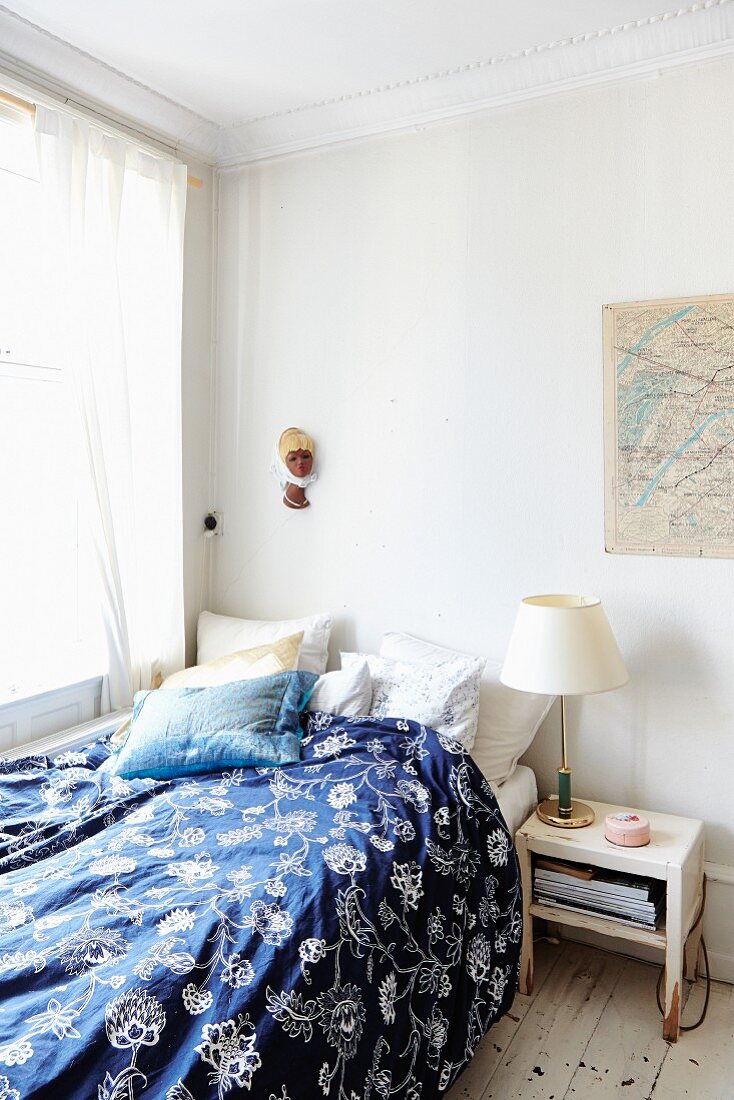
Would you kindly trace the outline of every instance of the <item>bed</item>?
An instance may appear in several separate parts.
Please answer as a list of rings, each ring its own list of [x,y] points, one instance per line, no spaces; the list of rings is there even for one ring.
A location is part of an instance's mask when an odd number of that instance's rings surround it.
[[[233,769],[167,781],[121,778],[106,771],[108,738],[53,759],[35,756],[0,764],[0,1092],[2,1100],[60,1096],[64,1098],[200,1100],[245,1092],[269,1100],[327,1096],[341,1100],[388,1097],[422,1100],[442,1095],[459,1076],[485,1032],[511,1005],[517,982],[521,928],[520,886],[511,835],[492,788],[459,743],[411,720],[339,717],[317,711],[302,715],[301,761],[274,768]],[[519,767],[499,791],[515,827],[535,795],[533,773]]]

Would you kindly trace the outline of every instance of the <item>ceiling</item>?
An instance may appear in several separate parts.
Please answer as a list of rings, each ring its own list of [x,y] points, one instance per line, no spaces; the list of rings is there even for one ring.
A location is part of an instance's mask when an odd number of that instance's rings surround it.
[[[304,115],[300,122],[288,124],[291,146],[310,141],[336,118],[338,134],[364,125],[364,103],[390,99],[392,104],[380,128],[428,110],[459,108],[462,102],[482,102],[482,92],[508,95],[507,72],[528,57],[536,62],[578,45],[577,56],[591,45],[595,55],[610,42],[640,43],[654,25],[661,53],[668,51],[669,24],[676,23],[676,36],[703,25],[703,17],[720,16],[728,0],[710,0],[671,12],[669,20],[650,20],[666,11],[670,0],[414,0],[208,0],[54,0],[6,0],[0,7],[0,52],[46,72],[89,95],[89,74],[95,72],[96,97],[113,104],[119,89],[125,83],[132,101],[157,96],[159,118],[185,112],[188,139],[216,160],[235,159],[244,133],[255,146],[286,116]],[[702,44],[694,34],[688,46],[695,48],[722,42],[721,19],[711,20]],[[472,72],[483,73],[483,88],[468,79]],[[404,94],[406,88],[420,89],[421,102]],[[527,88],[529,78],[521,74],[513,82]],[[559,77],[578,75],[561,65]],[[348,118],[338,104],[352,104]],[[591,64],[584,59],[580,68],[588,73]],[[645,47],[643,61],[656,54]],[[320,124],[309,117],[321,112]],[[495,87],[487,85],[491,69]]]
[[[668,7],[665,0],[514,0],[511,4],[489,0],[208,0],[123,0],[6,0],[6,7],[71,44],[223,127],[343,95],[350,95],[386,84],[431,74],[660,13]]]

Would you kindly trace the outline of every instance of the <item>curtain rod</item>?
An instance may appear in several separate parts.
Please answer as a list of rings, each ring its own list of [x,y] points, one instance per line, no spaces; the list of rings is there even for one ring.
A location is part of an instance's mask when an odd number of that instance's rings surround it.
[[[28,114],[31,118],[35,119],[36,111],[36,105],[10,93],[0,89],[0,103],[19,111]],[[203,186],[203,181],[199,178],[192,175],[187,175],[187,185],[200,190]]]
[[[35,117],[36,109],[35,104],[29,102],[8,92],[0,90],[0,103],[15,109],[21,112],[28,114],[32,117]]]

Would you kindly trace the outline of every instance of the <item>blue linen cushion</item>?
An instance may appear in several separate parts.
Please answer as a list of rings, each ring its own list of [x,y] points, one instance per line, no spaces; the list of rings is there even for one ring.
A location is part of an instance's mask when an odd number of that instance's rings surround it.
[[[312,672],[293,671],[211,687],[144,691],[136,693],[130,733],[119,753],[111,759],[110,772],[124,778],[170,779],[182,776],[208,773],[234,767],[279,765],[300,760],[299,715],[309,698],[318,677]]]

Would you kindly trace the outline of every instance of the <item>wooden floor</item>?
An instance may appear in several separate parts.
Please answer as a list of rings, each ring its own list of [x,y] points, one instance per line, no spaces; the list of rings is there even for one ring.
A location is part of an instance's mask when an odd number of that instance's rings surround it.
[[[662,1039],[662,1021],[654,997],[659,968],[569,941],[556,945],[540,941],[535,949],[536,981],[532,996],[517,995],[511,1010],[485,1037],[469,1067],[447,1095],[447,1100],[591,1100],[618,1096],[628,1100],[734,1100],[734,986],[713,982],[707,1016],[702,1026],[670,1045]],[[703,981],[692,988],[682,1016],[684,1024],[698,1019],[703,1002]]]

